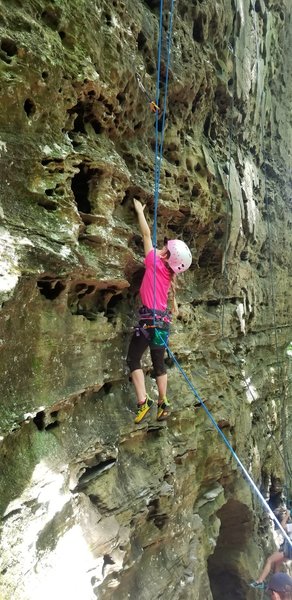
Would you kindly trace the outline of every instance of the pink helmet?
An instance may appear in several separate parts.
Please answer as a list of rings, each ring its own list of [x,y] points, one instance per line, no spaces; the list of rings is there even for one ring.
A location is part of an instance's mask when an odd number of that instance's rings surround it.
[[[174,240],[169,240],[167,243],[167,248],[170,252],[170,256],[167,262],[173,271],[177,274],[186,271],[190,267],[192,260],[192,256],[190,251],[187,245],[181,240],[176,239]]]

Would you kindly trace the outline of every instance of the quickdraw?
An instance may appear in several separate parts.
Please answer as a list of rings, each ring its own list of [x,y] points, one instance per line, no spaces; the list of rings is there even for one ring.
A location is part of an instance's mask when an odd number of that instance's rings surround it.
[[[145,95],[149,103],[149,107],[152,113],[160,112],[160,108],[159,107],[154,100],[151,99],[151,97],[145,88],[142,82],[140,75],[137,73],[135,73],[138,85],[141,90]]]

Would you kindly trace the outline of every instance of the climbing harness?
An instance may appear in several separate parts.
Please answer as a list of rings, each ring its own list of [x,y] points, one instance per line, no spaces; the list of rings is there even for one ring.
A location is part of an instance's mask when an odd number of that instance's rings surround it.
[[[141,76],[136,72],[135,74],[138,84],[139,87],[142,91],[146,97],[149,103],[149,105],[151,112],[156,113],[156,112],[160,112],[160,109],[158,105],[151,97],[150,95],[145,88],[142,82]]]
[[[147,340],[148,340],[151,347],[163,347],[168,341],[171,320],[172,320],[171,312],[168,310],[163,311],[150,309],[143,305],[139,310],[139,324],[134,327],[136,336],[144,335]],[[154,319],[156,323],[153,323]]]
[[[156,329],[157,336],[160,338],[161,343],[165,348],[185,380],[187,384],[199,402],[214,427],[231,453],[236,462],[256,495],[272,519],[277,525],[290,547],[292,548],[292,541],[278,520],[258,488],[224,434],[208,409],[205,402],[202,400],[194,386],[170,349],[167,342],[163,340],[161,333]],[[159,184],[162,159],[164,127],[162,130],[162,134],[159,148],[158,137],[159,130],[158,127],[158,114],[156,111],[156,133],[155,156],[155,172],[154,209],[153,232],[154,260],[154,308],[156,304],[156,263],[157,223],[157,212],[159,196]],[[165,118],[165,111],[167,98],[168,76],[171,43],[172,21],[173,14],[174,0],[172,0],[171,5],[168,35],[167,52],[167,62],[165,84],[165,92],[163,118]],[[162,28],[163,6],[163,0],[160,0],[160,21],[158,51],[157,83],[156,104],[159,105],[159,89],[160,73],[161,51]],[[231,141],[230,139],[229,154],[229,164],[231,164]],[[153,323],[154,327],[156,323],[155,312],[154,310]]]

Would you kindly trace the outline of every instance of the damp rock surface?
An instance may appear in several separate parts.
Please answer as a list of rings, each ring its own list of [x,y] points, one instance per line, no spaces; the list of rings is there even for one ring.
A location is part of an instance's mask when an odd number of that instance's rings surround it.
[[[0,527],[1,531],[0,598],[6,600],[68,599],[103,600],[254,600],[255,593],[247,583],[257,575],[265,556],[276,549],[272,528],[214,425],[172,361],[167,358],[172,413],[166,423],[157,423],[154,409],[145,423],[134,425],[135,399],[124,361],[138,306],[138,292],[143,273],[143,247],[133,207],[134,197],[145,203],[148,222],[153,223],[154,199],[155,118],[148,105],[155,97],[160,2],[152,0],[51,0],[0,0],[0,239],[0,393]],[[193,254],[192,268],[178,279],[178,315],[173,321],[170,347],[213,418],[267,499],[270,487],[284,480],[291,421],[285,419],[291,408],[291,363],[285,349],[291,341],[292,306],[291,301],[291,30],[292,9],[289,1],[185,0],[175,3],[157,223],[158,245],[167,237],[184,239]],[[163,14],[160,106],[164,105],[169,3],[164,1]],[[148,354],[143,361],[149,394],[157,398]]]

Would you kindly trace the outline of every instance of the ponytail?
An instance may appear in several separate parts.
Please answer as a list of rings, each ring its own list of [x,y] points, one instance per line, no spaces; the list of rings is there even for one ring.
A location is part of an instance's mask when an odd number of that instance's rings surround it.
[[[176,288],[177,290],[176,281],[176,276],[174,272],[172,272],[170,290],[171,306],[171,310],[174,315],[176,316],[178,313],[178,308],[176,298]]]

